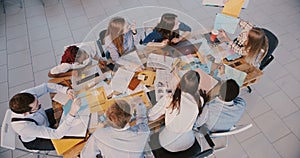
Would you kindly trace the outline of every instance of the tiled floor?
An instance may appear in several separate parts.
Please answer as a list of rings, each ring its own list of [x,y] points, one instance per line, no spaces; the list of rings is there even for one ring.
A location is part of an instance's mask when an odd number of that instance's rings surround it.
[[[48,69],[57,64],[63,51],[63,46],[77,42],[83,41],[92,28],[106,18],[127,8],[126,15],[136,21],[138,27],[142,26],[142,22],[153,17],[160,17],[162,9],[145,9],[139,12],[130,11],[130,8],[148,6],[155,6],[170,8],[181,12],[180,18],[191,25],[183,16],[192,17],[206,28],[210,28],[213,24],[215,14],[222,10],[218,8],[206,7],[201,5],[202,0],[75,0],[45,0],[46,6],[42,6],[40,0],[25,0],[23,9],[18,8],[18,0],[5,1],[7,8],[7,13],[3,14],[1,5],[0,14],[0,121],[1,123],[8,105],[9,98],[17,92],[48,80],[47,75]],[[259,26],[268,28],[278,36],[280,43],[274,54],[276,59],[265,69],[263,77],[259,83],[252,86],[253,90],[251,94],[243,92],[242,95],[248,103],[247,111],[239,123],[251,123],[255,126],[243,133],[230,137],[230,143],[227,149],[216,153],[217,157],[266,158],[280,157],[285,158],[300,158],[300,152],[300,75],[299,71],[300,63],[300,0],[251,0],[247,9],[241,11],[241,18],[248,20]],[[12,151],[0,148],[0,157],[33,157],[23,152]],[[43,97],[42,102],[49,103],[49,97]],[[107,24],[105,22],[97,28],[105,28]],[[95,34],[92,37],[97,37],[98,30],[94,30]]]

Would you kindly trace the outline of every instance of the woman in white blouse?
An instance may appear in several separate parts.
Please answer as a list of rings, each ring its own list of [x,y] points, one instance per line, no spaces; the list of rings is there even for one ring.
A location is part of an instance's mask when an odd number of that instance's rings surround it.
[[[202,111],[202,106],[204,102],[203,98],[199,94],[198,88],[200,80],[200,75],[195,71],[191,70],[184,74],[181,79],[172,97],[166,96],[159,100],[157,104],[153,108],[149,110],[148,117],[149,115],[149,120],[153,120],[157,119],[161,115],[165,114],[165,128],[160,132],[159,137],[159,141],[162,147],[171,152],[183,151],[191,147],[195,141],[195,137],[192,129],[197,117]]]

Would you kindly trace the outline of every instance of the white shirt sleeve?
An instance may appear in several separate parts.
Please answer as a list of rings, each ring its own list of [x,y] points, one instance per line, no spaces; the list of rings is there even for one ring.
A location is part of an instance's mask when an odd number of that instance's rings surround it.
[[[87,158],[92,158],[97,157],[95,156],[101,152],[97,146],[96,145],[97,141],[96,143],[96,139],[94,135],[92,135],[88,140],[86,144],[81,152],[80,157]]]
[[[50,72],[52,74],[57,74],[64,73],[68,71],[72,68],[72,65],[68,63],[63,63],[61,64],[56,66],[51,69]]]
[[[152,121],[157,119],[164,114],[165,114],[166,109],[170,104],[172,99],[170,98],[172,97],[165,96],[163,97],[149,110],[148,115],[149,121]]]
[[[26,121],[24,124],[24,121],[20,121],[12,123],[12,126],[15,131],[22,137],[22,136],[26,137],[30,136],[38,138],[53,139],[59,139],[63,137],[68,131],[72,126],[72,123],[74,119],[74,117],[67,115],[65,120],[59,126],[57,129],[53,129],[45,126],[39,126],[32,122]]]
[[[30,93],[37,96],[38,98],[47,93],[52,92],[59,92],[65,94],[66,94],[66,92],[68,88],[69,87],[64,87],[64,86],[53,83],[44,83],[42,84],[37,86],[29,89],[27,89],[23,91],[20,92],[25,92]]]

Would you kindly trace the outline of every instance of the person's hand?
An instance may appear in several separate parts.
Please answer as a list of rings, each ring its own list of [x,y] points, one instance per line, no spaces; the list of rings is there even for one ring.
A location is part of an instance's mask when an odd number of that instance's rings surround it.
[[[164,47],[166,45],[170,42],[169,41],[168,39],[164,39],[161,43]]]
[[[221,63],[218,67],[218,71],[220,75],[226,74],[225,73],[225,66],[222,64]]]
[[[203,105],[208,102],[209,98],[209,96],[205,90],[200,89],[199,92],[200,96],[204,99],[204,101]]]
[[[75,98],[73,101],[73,102],[71,106],[70,112],[68,113],[72,116],[76,116],[77,113],[80,108],[81,104],[81,99],[79,98]]]
[[[78,77],[78,73],[79,74],[77,70],[73,70],[72,72],[72,76],[77,77]]]
[[[222,29],[218,30],[219,32],[218,36],[221,41],[224,42],[229,42],[230,40],[226,32]]]
[[[136,34],[137,33],[136,26],[136,22],[134,21],[130,24],[130,28],[133,34]]]
[[[175,44],[181,41],[181,38],[174,38],[171,40],[172,41],[170,42]]]
[[[99,60],[98,62],[101,69],[102,69],[106,68],[107,62],[103,60]]]
[[[68,89],[66,93],[67,93],[67,94],[70,99],[74,99],[75,97],[75,93],[73,89]]]

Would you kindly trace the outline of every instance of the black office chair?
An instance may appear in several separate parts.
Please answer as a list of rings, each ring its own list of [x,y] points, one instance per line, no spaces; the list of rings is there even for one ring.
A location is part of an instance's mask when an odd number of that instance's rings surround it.
[[[270,63],[274,58],[273,53],[276,48],[277,48],[279,41],[275,34],[274,34],[270,31],[264,28],[262,28],[265,33],[266,37],[267,35],[268,41],[268,47],[269,45],[268,51],[266,55],[262,61],[259,68],[261,70],[265,69],[266,66],[270,64]],[[249,94],[250,92],[251,94],[252,90],[250,86],[249,86],[247,86]]]
[[[106,56],[105,52],[103,48],[105,35],[107,30],[105,30],[107,29],[103,30],[99,33],[99,37],[97,41],[97,44],[100,51],[102,57],[105,57]]]
[[[172,152],[168,151],[162,147],[160,146],[158,135],[159,137],[159,132],[155,133],[150,136],[150,142],[149,144],[152,150],[152,152],[155,158],[175,158],[173,157],[180,158],[202,158],[207,157],[213,154],[215,145],[210,137],[208,132],[206,129],[200,128],[201,129],[195,132],[199,132],[203,134],[205,139],[208,143],[211,148],[204,151],[201,151],[201,147],[196,139],[195,140],[194,144],[188,149],[183,151],[177,152]]]

